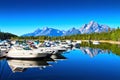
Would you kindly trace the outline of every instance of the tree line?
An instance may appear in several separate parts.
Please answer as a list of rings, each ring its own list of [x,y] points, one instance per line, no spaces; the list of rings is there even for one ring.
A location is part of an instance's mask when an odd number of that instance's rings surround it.
[[[119,27],[116,29],[110,30],[107,32],[96,33],[86,34],[80,34],[67,36],[57,37],[52,38],[54,39],[60,39],[67,40],[65,39],[79,40],[107,40],[120,41],[120,31]]]
[[[0,40],[12,39],[10,38],[12,37],[16,37],[18,36],[10,33],[0,32]]]
[[[33,37],[35,36],[25,37],[21,37],[23,36],[19,37],[14,37],[11,39],[24,39],[37,40],[107,40],[120,41],[120,31],[119,27],[116,29],[110,30],[107,32],[96,33],[86,34],[79,34],[67,36],[51,37],[47,36],[41,36]]]

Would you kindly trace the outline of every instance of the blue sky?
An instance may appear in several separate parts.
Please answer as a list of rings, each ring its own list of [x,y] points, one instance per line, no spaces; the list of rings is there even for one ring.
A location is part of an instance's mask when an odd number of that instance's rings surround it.
[[[116,27],[120,26],[120,1],[118,0],[0,0],[0,27],[1,31],[13,33],[19,35],[21,35],[29,32],[33,32],[36,28],[50,27],[63,30],[64,28],[65,30],[74,27],[78,28],[82,27],[83,24],[88,23],[92,20],[93,20],[99,23],[100,24],[105,24],[113,28],[113,27],[117,28]]]

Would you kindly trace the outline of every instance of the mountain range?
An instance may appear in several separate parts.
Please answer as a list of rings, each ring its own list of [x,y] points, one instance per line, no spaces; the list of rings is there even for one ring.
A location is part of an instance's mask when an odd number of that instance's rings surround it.
[[[91,20],[88,24],[84,24],[81,28],[78,29],[74,28],[74,27],[66,31],[62,30],[60,30],[52,28],[44,27],[43,29],[39,29],[39,28],[32,32],[33,33],[28,33],[21,36],[61,36],[72,35],[79,34],[83,34],[87,33],[85,34],[96,33],[94,32],[98,33],[103,32],[108,32],[108,31],[110,27],[109,27],[106,25],[101,25],[96,22],[92,21]]]

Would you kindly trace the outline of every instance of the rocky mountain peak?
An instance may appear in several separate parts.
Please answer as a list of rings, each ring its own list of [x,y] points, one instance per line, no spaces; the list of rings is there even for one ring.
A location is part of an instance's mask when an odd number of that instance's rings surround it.
[[[77,29],[74,27],[66,31],[62,30],[60,30],[52,28],[44,27],[43,29],[39,29],[39,28],[34,31],[34,32],[22,35],[23,36],[43,36],[41,35],[48,36],[65,36],[69,35],[82,34],[88,34],[96,32],[97,33],[103,32],[107,32],[109,28],[108,26],[104,25],[100,25],[96,22],[95,21],[91,21],[87,24],[85,24],[79,29]]]

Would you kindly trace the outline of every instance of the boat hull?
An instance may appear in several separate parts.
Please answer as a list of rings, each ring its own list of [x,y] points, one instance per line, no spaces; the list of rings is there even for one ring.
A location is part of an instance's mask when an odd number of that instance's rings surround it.
[[[22,58],[27,59],[40,58],[48,56],[47,55],[47,53],[36,53],[38,54],[34,53],[8,53],[7,56],[7,58],[15,58],[22,59]]]

